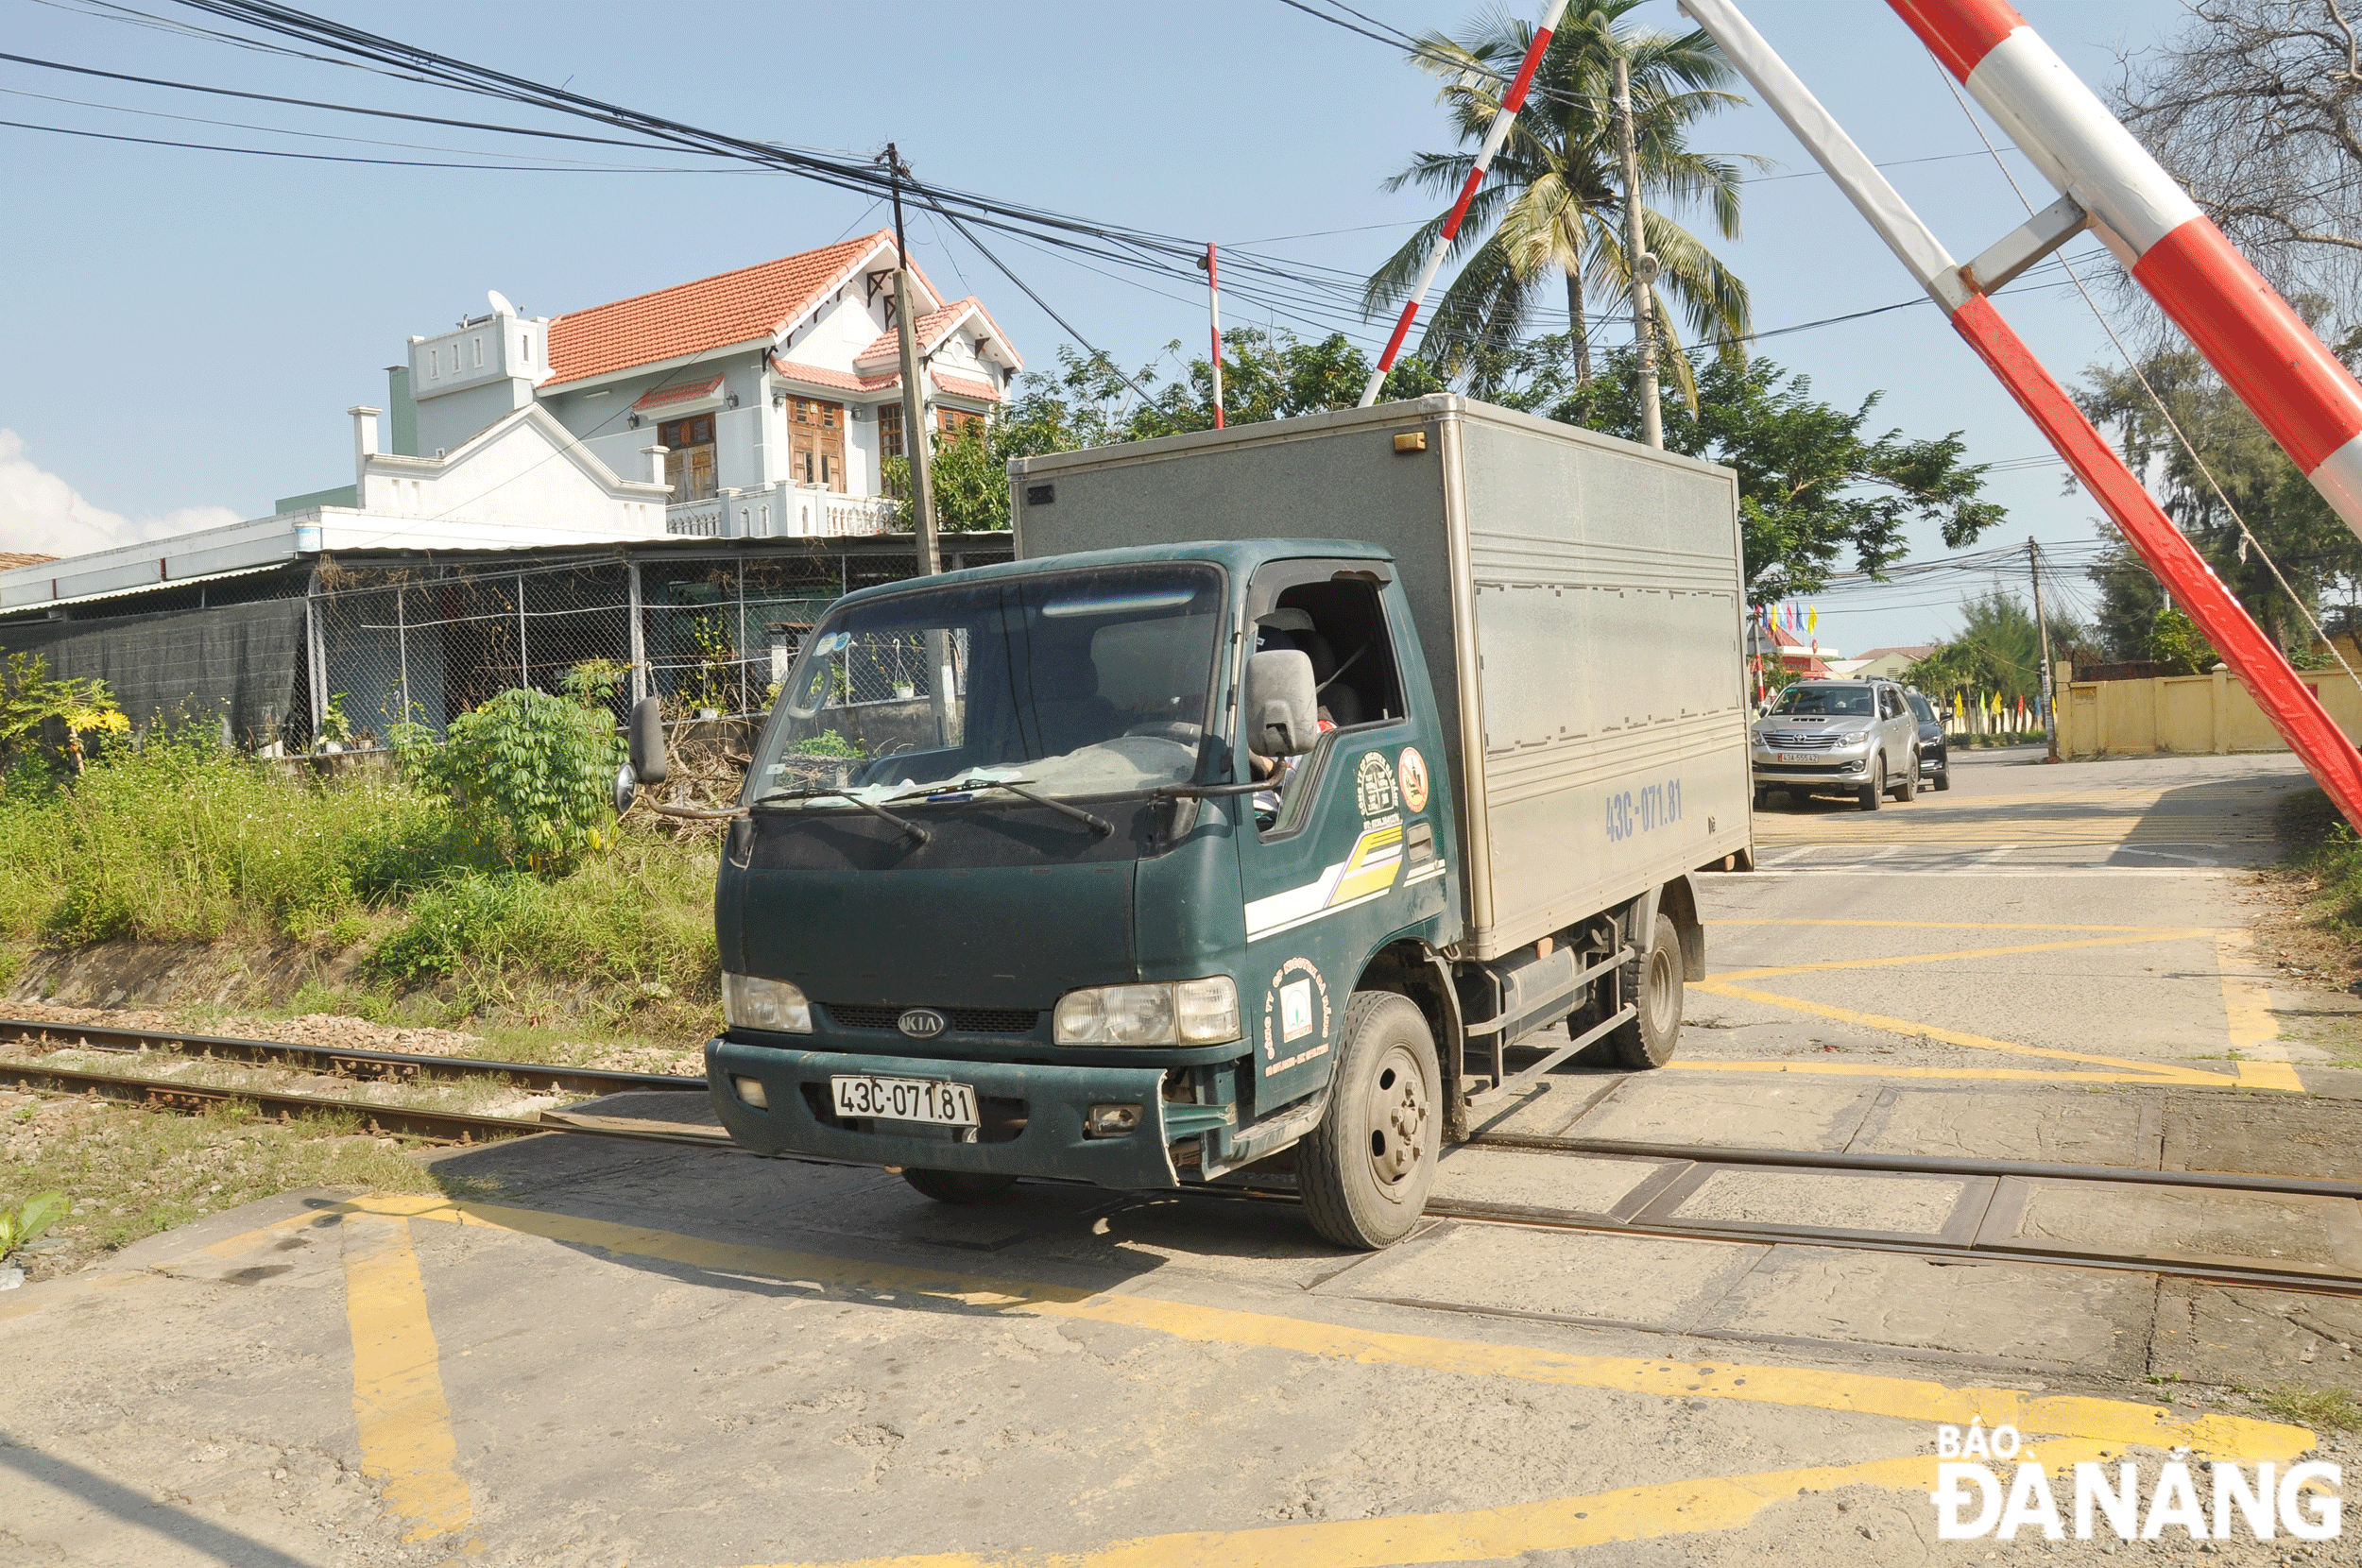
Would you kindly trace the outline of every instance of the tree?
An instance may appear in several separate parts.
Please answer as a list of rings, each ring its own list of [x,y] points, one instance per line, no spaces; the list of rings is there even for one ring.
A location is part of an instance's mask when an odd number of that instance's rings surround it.
[[[2167,348],[2140,362],[2141,376],[2098,366],[2089,370],[2076,399],[2096,425],[2114,431],[2127,463],[2161,494],[2161,504],[2267,635],[2285,649],[2309,649],[2313,639],[2302,610],[2317,610],[2326,594],[2343,589],[2350,629],[2354,585],[2362,579],[2362,547],[2261,425],[2194,350]],[[2114,656],[2147,659],[2165,595],[2137,556],[2108,529],[2111,547],[2088,573],[2101,588],[2100,627]],[[2260,550],[2248,545],[2224,498],[2236,509]],[[2295,591],[2294,601],[2272,573],[2267,551]],[[2186,449],[2173,433],[2176,425],[2191,445]]]
[[[76,773],[83,772],[83,735],[128,732],[129,723],[102,677],[52,677],[43,655],[10,654],[0,667],[0,760],[13,760],[40,743],[44,734],[63,734],[62,752]]]
[[[1652,294],[1669,379],[1686,398],[1696,393],[1691,366],[1680,351],[1669,296],[1696,336],[1737,358],[1750,323],[1747,288],[1687,230],[1650,202],[1703,206],[1721,239],[1738,237],[1742,161],[1694,153],[1685,143],[1689,125],[1715,111],[1745,102],[1722,88],[1735,73],[1702,29],[1677,35],[1622,25],[1640,0],[1600,0],[1566,19],[1551,39],[1512,130],[1474,197],[1451,251],[1465,262],[1435,307],[1422,340],[1421,356],[1488,398],[1484,355],[1511,351],[1530,332],[1549,274],[1564,281],[1574,379],[1585,383],[1592,375],[1591,329],[1601,309],[1631,312],[1634,272],[1625,247],[1624,194],[1612,98],[1614,59],[1628,61],[1641,184],[1644,242],[1662,268]],[[1383,188],[1410,185],[1450,196],[1463,184],[1532,35],[1532,24],[1497,10],[1474,22],[1466,41],[1430,33],[1411,60],[1445,81],[1438,99],[1448,107],[1464,151],[1420,153]],[[1437,214],[1367,281],[1363,304],[1373,315],[1402,299],[1448,214]]]
[[[2122,118],[2230,236],[2290,298],[2317,295],[2342,319],[2332,332],[2353,332],[2362,316],[2362,233],[2353,217],[2362,207],[2362,46],[2351,0],[2185,0],[2191,20],[2172,41],[2125,61],[2115,107]]]
[[[1811,380],[1762,358],[1741,366],[1717,358],[1699,371],[1697,410],[1667,396],[1661,412],[1666,448],[1733,468],[1738,474],[1742,539],[1750,602],[1758,605],[1821,589],[1848,549],[1856,570],[1877,576],[1908,553],[1905,529],[1914,521],[1938,524],[1946,546],[1963,548],[2005,518],[2001,505],[1982,499],[1984,467],[1962,463],[1963,445],[1958,431],[1939,439],[1908,439],[1897,429],[1872,435],[1864,430],[1883,393],[1873,392],[1852,412],[1810,398]],[[1523,397],[1531,406],[1552,399],[1549,417],[1636,440],[1641,427],[1635,357],[1619,349],[1603,375],[1568,388],[1559,367],[1528,359]]]
[[[1018,457],[1091,448],[1213,427],[1212,369],[1205,357],[1187,360],[1176,376],[1144,401],[1104,355],[1087,356],[1061,345],[1059,375],[1026,389],[983,425],[968,425],[950,440],[936,439],[933,469],[938,525],[947,533],[1006,529],[1009,525],[1007,463]],[[1340,332],[1311,344],[1253,327],[1224,332],[1224,408],[1226,424],[1236,425],[1355,406],[1371,371],[1369,360]],[[1402,400],[1443,389],[1443,382],[1415,358],[1401,360],[1388,377],[1383,396]],[[907,461],[890,457],[883,468],[887,490],[908,496]],[[1142,389],[1159,387],[1155,366],[1144,366],[1129,378]],[[896,522],[903,530],[915,528],[914,507],[905,499]]]
[[[2010,591],[1997,588],[1962,602],[1960,631],[1906,672],[1909,684],[1931,695],[2000,693],[2005,702],[2036,702],[2040,691],[2041,635],[2024,601]],[[2068,657],[2084,634],[2071,622],[2053,617],[2051,630],[2053,657]]]

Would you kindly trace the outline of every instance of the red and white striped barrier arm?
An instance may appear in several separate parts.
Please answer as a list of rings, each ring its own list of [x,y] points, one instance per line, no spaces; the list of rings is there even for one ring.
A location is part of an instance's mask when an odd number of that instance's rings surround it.
[[[1482,145],[1475,163],[1433,244],[1358,406],[1367,407],[1375,403],[1386,377],[1394,366],[1418,311],[1463,220],[1468,208],[1492,162],[1508,136],[1556,27],[1567,7],[1568,0],[1551,0]]]
[[[1995,119],[2053,185],[2086,210],[2101,238],[2254,414],[2353,532],[2362,537],[2362,386],[2188,196],[2011,6],[1998,0],[1889,0],[1893,9]]]
[[[2097,430],[1964,272],[1866,157],[1729,0],[1681,0],[1681,9],[1712,35],[1734,64],[1789,127],[1949,317],[1954,327],[2000,380],[2246,686],[2264,713],[2350,821],[2362,830],[2362,755],[2327,716],[2317,697]]]

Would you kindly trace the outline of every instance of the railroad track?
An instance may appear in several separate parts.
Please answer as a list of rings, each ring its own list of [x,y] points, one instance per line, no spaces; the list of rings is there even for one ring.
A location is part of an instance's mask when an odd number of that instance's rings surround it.
[[[2283,1175],[2178,1171],[1937,1156],[1873,1155],[1492,1133],[1471,1140],[1466,1149],[1629,1160],[1661,1167],[1611,1213],[1436,1197],[1429,1202],[1430,1215],[1463,1222],[1749,1245],[1782,1245],[1906,1253],[1951,1260],[2148,1272],[2222,1283],[2362,1298],[2362,1270],[2297,1270],[2198,1258],[2018,1246],[1979,1234],[2001,1183],[2071,1182],[2362,1202],[2362,1184]],[[724,1135],[557,1112],[532,1118],[493,1116],[285,1092],[85,1071],[0,1060],[0,1083],[189,1113],[240,1103],[276,1119],[351,1117],[372,1132],[458,1145],[552,1133],[746,1153]],[[186,1034],[0,1019],[0,1039],[124,1051],[172,1049],[202,1059],[296,1066],[342,1077],[398,1079],[431,1073],[599,1094],[634,1090],[703,1091],[704,1079],[450,1057],[432,1057]],[[1817,1173],[1955,1178],[1964,1186],[1957,1213],[1941,1233],[1908,1236],[1810,1226],[1682,1219],[1675,1201],[1718,1171],[1771,1168]],[[1292,1183],[1264,1179],[1186,1187],[1190,1195],[1233,1202],[1295,1204]],[[1404,1302],[1462,1311],[1449,1303]]]

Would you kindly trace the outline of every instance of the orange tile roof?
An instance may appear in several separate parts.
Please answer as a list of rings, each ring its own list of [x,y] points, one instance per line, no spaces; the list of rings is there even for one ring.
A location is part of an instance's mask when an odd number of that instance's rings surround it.
[[[936,384],[941,391],[953,395],[989,401],[1001,401],[1001,394],[988,383],[938,372],[931,372]]]
[[[672,386],[659,386],[642,395],[632,406],[635,411],[646,410],[668,404],[716,396],[723,386],[724,377],[718,373],[706,382]]]
[[[60,558],[52,554],[0,552],[0,571],[53,561]]]
[[[900,381],[899,372],[880,376],[863,377],[849,372],[807,365],[784,359],[774,353],[772,363],[775,373],[784,378],[847,391],[876,391],[899,387]]]
[[[971,295],[921,316],[915,328],[917,350],[922,355],[933,352],[971,310],[982,317],[1017,369],[1022,369],[1022,360],[976,297]],[[889,332],[880,335],[854,356],[857,364],[883,357],[899,357],[899,332]]]
[[[826,294],[837,288],[881,247],[892,248],[892,230],[881,230],[837,244],[558,316],[549,323],[548,345],[553,385],[777,334],[798,319]],[[933,298],[942,298],[916,266],[917,280]]]

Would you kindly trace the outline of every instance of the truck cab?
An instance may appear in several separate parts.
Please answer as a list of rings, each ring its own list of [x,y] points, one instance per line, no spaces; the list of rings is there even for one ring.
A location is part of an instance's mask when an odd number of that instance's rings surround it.
[[[1345,1051],[1368,1035],[1349,1138],[1368,1167],[1357,1200],[1378,1221],[1417,1214],[1446,1116],[1434,1032],[1414,1000],[1352,1012],[1370,977],[1443,999],[1434,956],[1459,940],[1449,787],[1439,756],[1426,660],[1386,553],[1355,540],[1263,540],[1106,551],[977,569],[848,595],[815,630],[758,743],[744,819],[731,824],[716,895],[729,1031],[709,1047],[709,1072],[725,1124],[742,1144],[901,1167],[936,1197],[982,1197],[1019,1174],[1070,1176],[1126,1188],[1215,1176],[1285,1146],[1321,1123]]]

